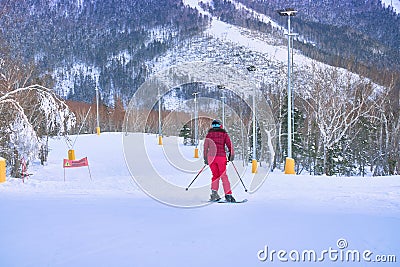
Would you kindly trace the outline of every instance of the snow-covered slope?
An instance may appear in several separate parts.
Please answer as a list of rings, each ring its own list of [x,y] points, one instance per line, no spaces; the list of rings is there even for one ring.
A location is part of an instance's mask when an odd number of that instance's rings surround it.
[[[396,13],[400,13],[400,0],[382,0],[382,2],[384,5],[388,7],[389,6],[393,7],[393,9]]]
[[[277,59],[281,61],[287,61],[287,48],[269,44],[269,42],[276,42],[276,40],[260,40],[260,35],[256,37],[255,32],[229,24],[220,20],[216,17],[212,16],[201,8],[198,0],[184,0],[185,3],[190,6],[197,9],[200,13],[208,15],[213,19],[210,27],[207,32],[211,36],[216,39],[219,39],[219,42],[230,43],[230,45],[247,47],[247,48],[257,52],[272,55]],[[254,15],[261,21],[265,22],[269,22],[276,28],[283,29],[278,24],[274,22],[268,17],[251,10]],[[235,3],[237,8],[244,8],[248,11],[248,8],[239,3],[233,1],[231,2]],[[267,37],[266,35],[261,35],[261,39]]]
[[[10,178],[0,185],[0,266],[86,266],[207,266],[212,265],[225,266],[297,265],[308,266],[315,264],[326,266],[396,266],[396,263],[377,263],[377,256],[395,255],[399,262],[400,240],[397,234],[400,223],[400,177],[339,177],[288,176],[277,171],[270,173],[262,187],[252,195],[245,193],[241,184],[237,183],[233,190],[235,197],[249,199],[248,203],[234,205],[214,204],[199,208],[188,209],[176,208],[157,202],[139,190],[126,167],[122,145],[122,134],[112,133],[103,133],[99,135],[83,135],[78,138],[75,147],[76,158],[88,156],[92,181],[87,168],[67,169],[65,183],[63,177],[62,159],[66,157],[68,148],[63,139],[51,140],[49,160],[46,166],[35,165],[29,170],[34,174],[24,183],[19,179]],[[177,173],[176,179],[183,185],[182,194],[186,193],[184,187],[190,183],[196,173],[180,172],[170,165],[164,156],[163,147],[157,145],[156,136],[145,134],[147,154],[157,165],[158,172],[167,178],[173,173]],[[193,161],[193,148],[177,144],[176,154],[168,154],[169,160],[184,159],[202,167],[202,160]],[[192,186],[207,185],[210,181],[210,173],[206,170]],[[367,257],[355,262],[346,260],[347,255],[357,252],[366,253]],[[318,254],[317,264],[307,258],[311,250]],[[287,255],[271,254],[273,250],[285,250]],[[244,174],[244,182],[250,174],[248,168]],[[300,261],[304,250],[307,256],[305,261]],[[298,251],[300,263],[294,263]],[[235,179],[234,172],[230,171],[230,178]],[[241,166],[241,162],[236,162],[236,166]],[[208,199],[208,191],[203,198]]]
[[[226,23],[211,15],[201,7],[198,0],[185,0],[184,3],[189,6],[196,9],[201,13],[206,14],[212,17],[212,21],[204,36],[197,36],[180,43],[174,48],[170,50],[160,57],[147,63],[153,74],[175,65],[187,62],[203,61],[223,64],[249,76],[247,69],[251,64],[258,69],[251,76],[259,85],[264,84],[269,88],[273,88],[279,85],[281,90],[285,88],[287,83],[287,65],[288,59],[287,40],[284,34],[284,27],[280,26],[269,18],[252,10],[248,14],[252,14],[261,21],[269,21],[275,27],[281,30],[282,34],[282,38],[280,39],[268,33],[264,33],[247,29]],[[311,59],[305,56],[294,48],[292,53],[293,55],[293,68],[292,83],[296,93],[300,94],[307,91],[313,80],[315,67],[322,69],[328,68],[333,69],[338,69],[340,73],[352,75],[352,80],[360,79],[359,75],[351,73],[344,69],[333,67]],[[237,2],[232,0],[237,8],[248,8]],[[210,73],[210,75],[218,75],[218,73]]]

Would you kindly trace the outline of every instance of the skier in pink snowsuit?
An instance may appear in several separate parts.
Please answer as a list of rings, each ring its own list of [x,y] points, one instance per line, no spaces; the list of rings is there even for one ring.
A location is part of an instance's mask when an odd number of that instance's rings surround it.
[[[211,190],[210,201],[217,201],[222,198],[218,195],[219,184],[220,178],[222,182],[225,195],[226,202],[235,202],[237,201],[233,198],[230,183],[228,177],[226,173],[226,169],[227,161],[233,161],[234,157],[234,152],[232,144],[229,136],[227,132],[222,128],[222,123],[218,120],[213,120],[212,126],[209,130],[204,143],[204,149],[203,153],[204,159],[205,164],[209,165],[212,172],[212,177]],[[228,150],[228,158],[227,160],[225,148],[229,149]]]

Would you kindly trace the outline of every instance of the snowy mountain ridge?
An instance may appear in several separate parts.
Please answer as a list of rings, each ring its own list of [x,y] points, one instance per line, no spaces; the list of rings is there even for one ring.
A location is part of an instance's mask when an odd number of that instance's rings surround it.
[[[227,62],[234,67],[244,71],[247,66],[254,65],[260,70],[254,75],[260,84],[285,83],[285,65],[287,65],[287,55],[286,38],[284,35],[286,31],[286,26],[281,26],[269,17],[250,8],[237,1],[228,1],[234,4],[237,9],[243,9],[249,12],[255,18],[264,23],[268,23],[279,31],[281,31],[281,39],[268,33],[263,33],[233,25],[223,21],[202,8],[201,4],[212,4],[212,0],[207,1],[189,0],[183,0],[184,4],[195,9],[201,14],[212,17],[211,23],[202,36],[196,36],[181,42],[156,58],[145,63],[149,71],[153,74],[176,64],[193,61]],[[81,65],[77,65],[81,67],[70,69],[75,71],[68,75],[67,68],[55,73],[55,77],[57,81],[56,87],[58,92],[62,92],[64,87],[63,96],[66,98],[73,89],[73,79],[77,74],[82,73],[96,81],[96,85],[102,93],[101,86],[98,82],[99,71],[93,66],[84,67]],[[313,65],[317,65],[321,68],[332,68],[325,64],[309,58],[299,51],[294,48],[294,64],[297,77],[298,88],[307,87],[305,81],[309,81],[310,76],[309,71]],[[111,62],[115,60],[125,65],[129,63],[133,56],[126,51],[118,51],[120,56],[112,58]],[[155,38],[163,42],[165,35],[160,30],[160,34],[155,34]],[[112,105],[113,99],[103,94],[103,98],[107,99],[106,102]],[[301,35],[295,38],[301,41]],[[70,89],[64,90],[67,85]],[[60,75],[61,73],[67,73],[67,75]],[[312,43],[310,40],[304,43]],[[348,72],[342,69],[341,72]]]
[[[270,2],[239,0],[224,1],[218,0],[209,0],[205,1],[191,0],[180,1],[168,0],[159,5],[155,0],[146,3],[120,0],[118,6],[109,1],[79,0],[66,3],[61,1],[39,2],[29,0],[25,2],[11,3],[9,10],[11,23],[3,24],[5,37],[27,58],[32,57],[44,73],[52,75],[56,92],[65,98],[76,101],[91,102],[95,95],[95,89],[99,88],[103,101],[112,106],[115,95],[122,96],[126,104],[139,86],[153,73],[162,68],[169,68],[171,64],[162,64],[158,67],[155,61],[166,62],[164,57],[191,42],[196,43],[200,40],[210,36],[222,43],[227,42],[231,46],[242,46],[283,62],[287,61],[286,42],[286,20],[278,16],[276,10],[291,4],[285,0]],[[293,4],[299,8],[298,16],[293,19],[292,30],[299,34],[295,39],[295,65],[309,64],[310,60],[344,68],[372,79],[379,84],[390,84],[376,72],[381,70],[381,66],[393,66],[389,71],[396,69],[397,58],[395,32],[387,38],[387,25],[382,25],[378,30],[374,19],[385,15],[389,24],[394,25],[395,19],[391,11],[369,1],[364,3],[340,2],[340,6],[325,17],[321,17],[313,11],[320,5],[325,8],[330,8],[333,3],[325,2],[321,3],[306,1],[300,1]],[[31,15],[21,22],[17,20],[26,9],[31,10]],[[42,16],[52,17],[49,24],[42,24]],[[398,1],[384,1],[385,6],[396,6]],[[372,61],[377,68],[364,72]],[[350,14],[342,20],[341,16],[348,13]],[[36,45],[26,47],[29,42]],[[346,19],[357,15],[354,20]],[[204,53],[208,50],[204,49],[200,53]],[[339,19],[333,20],[336,15]],[[359,24],[354,23],[361,20]]]

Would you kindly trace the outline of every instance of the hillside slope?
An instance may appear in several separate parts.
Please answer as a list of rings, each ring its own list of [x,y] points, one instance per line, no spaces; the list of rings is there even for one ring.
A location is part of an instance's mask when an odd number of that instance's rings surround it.
[[[276,10],[292,5],[292,1],[260,1],[234,0],[226,1],[216,0],[198,1],[194,0],[140,1],[81,1],[73,2],[28,0],[30,1],[3,1],[0,5],[3,14],[0,21],[3,39],[10,46],[12,55],[18,54],[26,61],[33,61],[38,68],[40,75],[51,74],[55,83],[49,84],[62,96],[68,99],[91,102],[95,95],[95,89],[99,87],[103,100],[112,106],[116,95],[122,97],[125,103],[149,75],[161,67],[168,67],[168,64],[156,64],[159,60],[164,61],[165,55],[178,58],[179,48],[192,44],[196,46],[202,38],[201,46],[212,50],[216,42],[220,43],[219,54],[229,54],[231,49],[237,50],[246,49],[262,53],[265,58],[284,58],[286,20],[277,14]],[[367,1],[296,1],[293,7],[299,10],[298,16],[293,19],[293,30],[300,34],[294,46],[304,56],[332,65],[343,67],[371,78],[382,84],[391,79],[393,71],[399,71],[400,18],[393,8],[385,6],[378,0]],[[228,31],[232,26],[238,26],[248,32],[246,40]],[[254,59],[249,54],[241,56],[245,62],[250,62]],[[195,53],[204,58],[204,49]],[[303,59],[295,58],[297,63]]]

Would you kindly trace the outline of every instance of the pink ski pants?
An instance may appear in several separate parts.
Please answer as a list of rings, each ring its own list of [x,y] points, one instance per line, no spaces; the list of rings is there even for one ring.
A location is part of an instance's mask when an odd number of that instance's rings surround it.
[[[226,168],[227,160],[225,156],[217,156],[215,157],[208,157],[209,166],[212,172],[212,178],[211,189],[214,190],[218,191],[219,187],[219,182],[221,178],[223,186],[223,187],[225,194],[232,194],[230,183],[228,177],[226,173]]]

